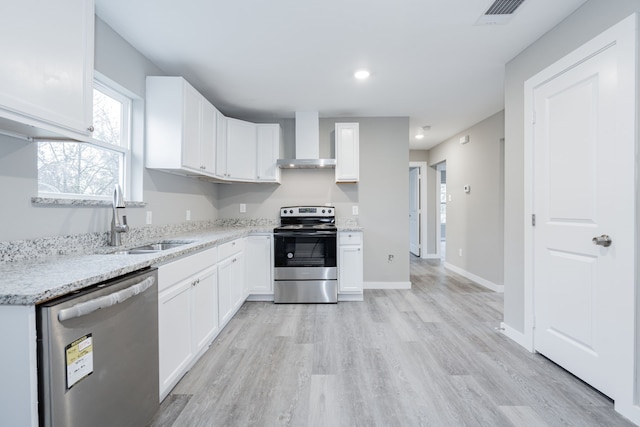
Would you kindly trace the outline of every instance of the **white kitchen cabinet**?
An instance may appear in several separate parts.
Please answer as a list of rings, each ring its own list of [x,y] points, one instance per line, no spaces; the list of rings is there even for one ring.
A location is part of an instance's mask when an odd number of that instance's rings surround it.
[[[191,292],[192,304],[192,332],[194,348],[196,354],[207,348],[217,333],[219,329],[218,307],[217,266],[213,266],[200,273],[196,279],[192,281],[192,288]]]
[[[146,82],[146,148],[145,155],[146,167],[184,175],[207,176],[211,177],[215,176],[216,159],[217,109],[181,77],[163,76],[148,76]]]
[[[227,168],[227,119],[221,112],[217,111],[216,116],[216,170],[215,175],[221,179],[227,179],[228,175]]]
[[[0,128],[12,132],[35,137],[63,136],[87,141],[92,131],[94,36],[94,2],[83,0],[60,0],[53,2],[33,0],[4,2],[2,8],[3,22],[0,28],[0,114]]]
[[[280,182],[280,169],[277,165],[277,161],[280,156],[281,128],[279,124],[256,124],[257,134],[257,180],[261,182]]]
[[[158,304],[159,364],[160,400],[164,399],[181,378],[202,354],[213,340],[219,331],[218,314],[217,265],[217,252],[214,248],[159,266],[158,271]]]
[[[245,289],[245,251],[245,239],[243,238],[219,245],[218,254],[219,259],[218,268],[218,284],[219,292],[218,296],[219,312],[219,323],[221,328],[225,326],[242,304],[246,298]]]
[[[336,182],[359,182],[359,123],[336,123],[335,128],[335,151],[336,159],[335,178]]]
[[[363,233],[350,231],[348,232],[338,232],[338,249],[339,253],[338,264],[338,294],[339,300],[344,301],[348,300],[353,301],[363,301]]]
[[[256,175],[257,151],[256,148],[256,125],[253,123],[232,118],[227,118],[227,142],[226,146],[227,164],[227,177],[229,180],[250,181],[256,181]]]
[[[273,286],[273,238],[272,234],[251,235],[247,238],[246,255],[247,292],[250,300],[259,301],[272,301],[274,293]]]

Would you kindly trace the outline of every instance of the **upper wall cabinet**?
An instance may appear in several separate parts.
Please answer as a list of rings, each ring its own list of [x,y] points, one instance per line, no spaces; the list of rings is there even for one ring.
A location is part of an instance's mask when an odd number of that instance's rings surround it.
[[[335,145],[336,163],[335,174],[336,182],[359,182],[359,123],[336,123],[335,128]]]
[[[89,139],[92,129],[92,108],[94,41],[94,2],[85,0],[59,0],[53,1],[22,0],[5,2],[2,8],[3,22],[0,26],[0,113],[0,129],[28,136],[41,137],[65,137],[83,140]]]
[[[232,118],[227,118],[226,152],[227,158],[227,178],[231,180],[250,181],[255,181],[257,176],[256,171],[257,154],[256,143],[256,125],[253,123]]]
[[[146,167],[187,175],[195,175],[214,176],[216,163],[215,153],[217,118],[218,110],[181,77],[157,76],[149,76],[146,82]]]
[[[280,168],[277,167],[277,160],[280,156],[281,128],[279,124],[257,124],[257,180],[261,182],[280,182]]]

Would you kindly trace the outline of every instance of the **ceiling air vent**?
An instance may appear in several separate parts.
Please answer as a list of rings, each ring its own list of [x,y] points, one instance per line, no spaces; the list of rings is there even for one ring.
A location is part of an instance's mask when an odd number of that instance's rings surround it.
[[[480,17],[476,23],[476,25],[496,25],[505,24],[510,21],[518,7],[525,1],[523,0],[495,0],[489,7],[484,14]]]

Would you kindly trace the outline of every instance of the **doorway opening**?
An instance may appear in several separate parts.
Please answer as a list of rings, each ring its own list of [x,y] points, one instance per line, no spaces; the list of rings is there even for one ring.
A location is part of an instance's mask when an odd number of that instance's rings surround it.
[[[426,259],[428,250],[426,243],[426,235],[427,229],[426,225],[427,217],[426,219],[427,185],[426,178],[427,166],[427,162],[410,162],[408,171],[409,185],[409,242],[409,250],[411,255]]]
[[[437,210],[437,237],[436,241],[439,257],[444,263],[446,259],[446,222],[447,200],[446,175],[446,161],[436,164],[437,178],[438,203]]]

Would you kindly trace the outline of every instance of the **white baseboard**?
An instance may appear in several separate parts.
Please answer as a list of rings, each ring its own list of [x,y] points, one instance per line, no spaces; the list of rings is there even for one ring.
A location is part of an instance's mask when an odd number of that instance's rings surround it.
[[[464,270],[460,268],[449,263],[445,262],[444,267],[486,288],[495,292],[502,293],[504,292],[504,286],[496,284]]]
[[[423,259],[440,259],[440,255],[438,254],[424,254],[420,257]]]
[[[364,289],[411,289],[411,282],[364,282]]]
[[[339,292],[338,297],[338,301],[341,302],[360,302],[364,301],[364,298],[363,293],[351,294],[340,294]]]
[[[515,329],[501,321],[500,326],[501,332],[507,337],[523,347],[529,351],[532,352],[531,344],[525,335],[525,334]]]
[[[248,296],[246,300],[249,301],[256,301],[273,302],[274,300],[274,295],[272,294],[252,294]]]

